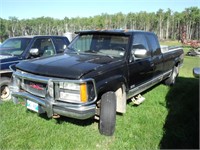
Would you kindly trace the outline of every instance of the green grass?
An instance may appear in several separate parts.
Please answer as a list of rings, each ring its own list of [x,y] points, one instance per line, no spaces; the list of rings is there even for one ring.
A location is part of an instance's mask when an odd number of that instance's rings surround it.
[[[200,58],[185,56],[184,64],[180,71],[180,73],[175,86],[171,87],[164,86],[163,84],[158,85],[142,94],[147,99],[139,106],[133,106],[130,101],[127,105],[127,112],[123,115],[117,115],[116,128],[114,136],[108,137],[100,135],[98,131],[98,123],[92,119],[89,119],[84,121],[72,119],[66,117],[62,117],[58,119],[48,119],[45,115],[39,116],[35,113],[26,110],[26,109],[22,104],[16,105],[11,102],[5,102],[0,104],[0,149],[51,149],[55,150],[72,149],[80,150],[85,149],[91,150],[95,149],[99,150],[118,149],[148,149],[181,148],[190,149],[199,148],[199,80],[193,77],[192,68],[196,66],[200,66]]]

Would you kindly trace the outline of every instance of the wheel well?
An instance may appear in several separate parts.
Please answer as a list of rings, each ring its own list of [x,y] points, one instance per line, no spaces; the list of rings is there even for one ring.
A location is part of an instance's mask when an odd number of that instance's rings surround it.
[[[100,100],[102,95],[107,92],[111,91],[116,92],[119,88],[123,87],[121,86],[126,84],[123,83],[121,82],[116,85],[112,86],[108,85],[104,86],[105,87],[101,89],[98,93],[98,98],[96,99]],[[126,85],[125,88],[124,91],[126,89]]]
[[[176,62],[175,66],[178,67],[180,63],[181,62]]]
[[[0,77],[4,77],[11,78],[12,74],[13,73],[2,73],[4,74],[0,74]]]
[[[98,101],[101,100],[101,96],[105,93],[111,91],[115,92],[117,100],[117,106],[116,111],[119,113],[125,113],[126,111],[126,101],[127,103],[126,96],[126,87],[124,83],[119,83],[121,84],[117,84],[119,85],[114,87],[115,88],[106,88],[106,90],[102,91],[98,94]]]

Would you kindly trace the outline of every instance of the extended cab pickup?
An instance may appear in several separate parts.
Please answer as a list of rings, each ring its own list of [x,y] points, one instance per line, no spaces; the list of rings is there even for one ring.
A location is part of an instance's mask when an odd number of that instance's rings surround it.
[[[150,32],[122,30],[100,30],[96,31],[85,31],[77,32],[78,36],[74,38],[64,54],[56,55],[48,58],[44,58],[22,62],[10,68],[13,70],[13,89],[12,94],[14,103],[17,103],[19,97],[25,100],[27,109],[35,111],[39,113],[46,113],[48,117],[52,117],[60,115],[80,119],[85,119],[97,116],[99,119],[99,129],[100,133],[108,136],[113,135],[115,130],[116,118],[116,112],[125,113],[127,100],[137,95],[145,90],[162,81],[167,85],[171,85],[175,83],[175,79],[179,72],[179,69],[183,62],[183,50],[179,47],[169,49],[165,47],[164,52],[162,52],[156,35]]]
[[[1,100],[5,101],[10,99],[10,93],[9,88],[8,86],[10,82],[10,78],[12,74],[11,70],[9,68],[10,65],[15,64],[23,60],[25,60],[42,56],[47,56],[63,52],[65,47],[69,46],[69,39],[64,36],[21,36],[19,37],[15,37],[7,39],[6,41],[1,44],[0,49],[0,82]]]

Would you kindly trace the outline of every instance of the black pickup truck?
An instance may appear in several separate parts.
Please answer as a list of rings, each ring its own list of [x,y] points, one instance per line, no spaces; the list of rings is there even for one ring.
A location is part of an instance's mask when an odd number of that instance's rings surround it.
[[[0,99],[4,101],[11,99],[10,94],[9,88],[8,86],[10,82],[10,77],[12,76],[12,72],[9,68],[10,65],[15,64],[23,60],[26,60],[31,58],[42,57],[64,52],[65,46],[66,48],[69,44],[69,39],[64,36],[41,36],[37,35],[39,36],[27,36],[13,37],[8,39],[1,44],[0,49],[0,87],[1,95]]]
[[[56,117],[60,115],[80,119],[94,118],[98,117],[99,121],[99,130],[101,134],[111,136],[115,132],[116,116],[116,112],[125,113],[127,100],[137,95],[145,90],[162,81],[167,85],[171,85],[175,83],[175,79],[179,72],[179,69],[183,62],[183,50],[179,47],[166,49],[162,52],[156,35],[150,32],[122,30],[99,30],[95,31],[85,31],[77,32],[78,36],[73,40],[66,50],[64,54],[56,55],[51,57],[23,62],[11,67],[13,71],[13,92],[12,90],[13,101],[17,103],[19,97],[25,100],[27,109],[35,111],[39,113],[46,113],[48,117]]]

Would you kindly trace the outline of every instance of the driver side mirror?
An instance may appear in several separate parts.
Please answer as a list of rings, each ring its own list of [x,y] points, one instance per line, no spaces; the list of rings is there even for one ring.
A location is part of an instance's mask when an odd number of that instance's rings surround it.
[[[37,48],[33,48],[31,49],[30,50],[30,54],[33,56],[39,56],[39,49]]]
[[[135,49],[133,53],[133,55],[137,58],[146,58],[148,55],[148,50],[144,49]]]
[[[64,51],[67,47],[64,43],[63,48]]]

